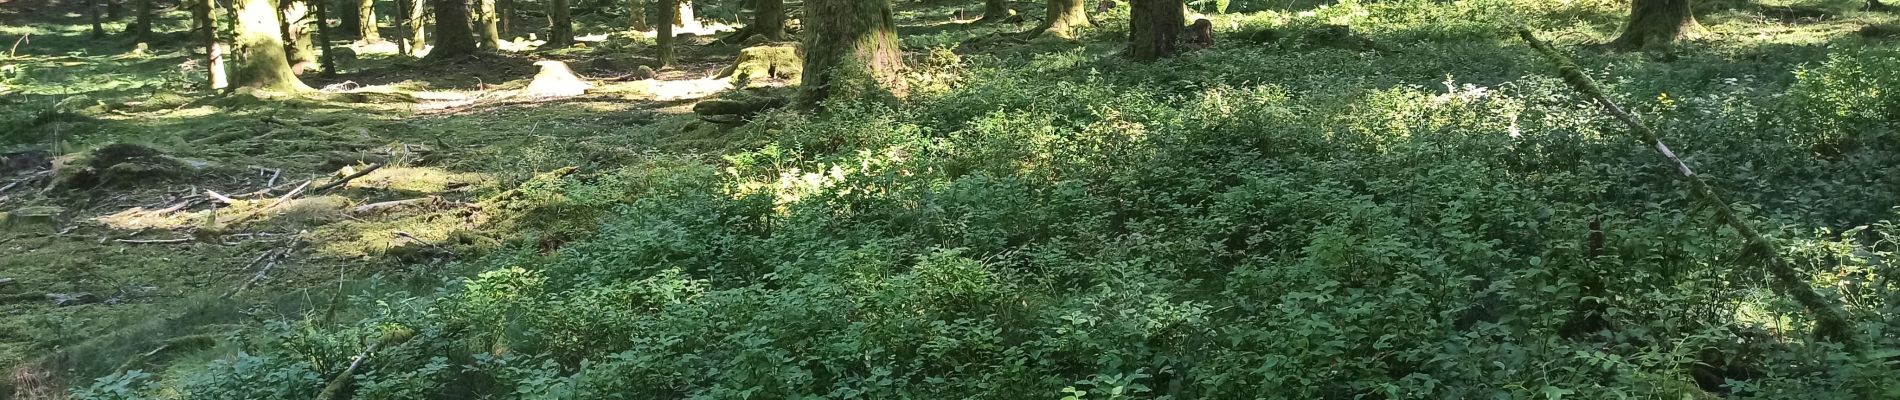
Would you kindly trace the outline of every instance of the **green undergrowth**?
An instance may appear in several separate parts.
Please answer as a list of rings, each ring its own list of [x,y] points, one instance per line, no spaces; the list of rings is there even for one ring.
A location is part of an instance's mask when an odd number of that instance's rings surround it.
[[[386,166],[336,190],[273,208],[270,197],[164,215],[126,214],[61,235],[31,233],[0,238],[14,286],[49,292],[92,292],[112,302],[55,308],[31,292],[0,323],[0,359],[14,365],[9,384],[90,398],[311,398],[334,386],[349,398],[1669,398],[1883,398],[1899,396],[1900,287],[1893,281],[1900,223],[1900,94],[1900,53],[1890,41],[1856,36],[1858,27],[1895,21],[1844,1],[1701,2],[1706,35],[1657,52],[1621,53],[1590,46],[1615,36],[1625,5],[1615,1],[1244,1],[1195,3],[1215,23],[1217,46],[1148,65],[1121,59],[1127,12],[1106,12],[1075,41],[1013,35],[1024,26],[951,22],[975,4],[902,5],[913,95],[904,105],[837,103],[818,116],[771,110],[736,128],[686,115],[691,103],[604,96],[447,110],[319,101],[202,103],[176,67],[189,55],[155,50],[152,60],[37,54],[6,82],[4,144],[74,154],[128,142],[213,165],[187,179],[14,199],[6,208],[66,206],[76,218],[123,211],[115,195],[148,201],[185,186],[238,193],[261,186],[260,168],[281,170],[284,182],[325,181],[375,163]],[[1807,314],[1778,291],[1706,204],[1697,203],[1648,148],[1574,94],[1508,32],[1522,24],[1563,46],[1771,238],[1813,288],[1842,302],[1868,348],[1854,352],[1810,338]],[[409,91],[523,86],[485,77],[532,73],[505,56],[461,75],[381,57],[357,77]],[[110,238],[165,238],[209,228],[224,234],[274,233],[285,239],[170,245],[115,245]],[[288,245],[298,250],[264,284],[222,299],[256,274],[250,260]],[[355,205],[429,197],[436,206],[357,216]],[[550,52],[556,57],[645,48],[641,39]],[[63,88],[58,84],[96,74],[146,81]],[[582,17],[585,27],[624,19],[610,12]]]
[[[1113,42],[1087,41],[1037,54],[995,53],[950,57],[916,74],[946,77],[902,106],[832,103],[821,116],[772,112],[731,134],[764,142],[725,151],[724,158],[655,158],[568,184],[554,212],[605,216],[603,225],[535,228],[573,234],[503,245],[495,253],[443,267],[455,273],[428,290],[364,292],[352,297],[349,318],[289,317],[235,336],[230,348],[158,375],[118,374],[76,393],[99,399],[130,392],[181,398],[309,397],[333,381],[357,354],[369,354],[348,387],[354,398],[1237,398],[1880,398],[1896,396],[1895,244],[1900,100],[1880,88],[1900,86],[1900,55],[1889,45],[1817,30],[1821,43],[1702,39],[1662,53],[1577,52],[1587,68],[1773,238],[1813,287],[1843,302],[1869,348],[1856,353],[1808,337],[1810,322],[1740,250],[1743,242],[1686,192],[1650,150],[1629,139],[1619,123],[1588,107],[1524,47],[1505,36],[1502,15],[1541,16],[1533,25],[1568,26],[1585,10],[1613,22],[1614,9],[1526,8],[1507,15],[1480,2],[1443,9],[1431,2],[1391,2],[1233,17],[1263,25],[1230,30],[1232,45],[1143,66],[1116,58]],[[1245,29],[1279,29],[1301,39],[1245,42]],[[1343,25],[1372,47],[1337,47],[1330,25]],[[1401,14],[1480,17],[1468,26]],[[1611,27],[1584,25],[1596,40]]]

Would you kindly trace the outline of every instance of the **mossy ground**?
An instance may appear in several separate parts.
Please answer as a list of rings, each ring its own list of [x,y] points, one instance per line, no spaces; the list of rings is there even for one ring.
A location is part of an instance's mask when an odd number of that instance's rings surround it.
[[[28,295],[0,305],[0,365],[15,366],[13,386],[26,376],[90,378],[132,365],[151,370],[168,358],[206,357],[213,352],[165,351],[168,340],[224,330],[256,328],[260,321],[334,310],[336,294],[434,285],[449,260],[467,259],[510,243],[549,249],[590,234],[617,203],[563,191],[603,186],[596,179],[632,168],[664,171],[671,159],[722,163],[721,155],[760,148],[770,138],[692,116],[693,102],[724,90],[729,81],[712,77],[742,50],[704,37],[681,50],[682,63],[649,81],[615,81],[650,59],[642,41],[615,34],[576,48],[540,52],[527,45],[461,62],[426,63],[365,46],[337,77],[304,76],[311,86],[339,92],[403,94],[416,101],[269,100],[217,94],[203,88],[201,56],[182,35],[166,35],[141,54],[124,38],[90,40],[83,18],[67,3],[11,3],[0,17],[0,42],[31,34],[18,52],[0,59],[0,150],[43,149],[59,154],[82,154],[115,143],[136,143],[178,159],[203,160],[207,166],[181,175],[44,190],[34,183],[0,192],[0,211],[59,210],[43,227],[0,230],[0,277],[13,279],[0,293]],[[1249,29],[1291,29],[1317,33],[1272,39],[1287,61],[1312,64],[1296,74],[1262,76],[1218,48],[1185,56],[1197,63],[1164,72],[1190,86],[1214,82],[1274,79],[1296,89],[1440,85],[1450,73],[1484,86],[1518,76],[1536,59],[1499,50],[1510,40],[1495,22],[1521,15],[1560,45],[1603,43],[1614,35],[1622,17],[1610,0],[1516,3],[1524,7],[1445,7],[1440,14],[1370,14],[1361,6],[1322,6],[1306,1],[1269,1],[1248,13],[1211,15],[1224,41],[1258,40]],[[1715,78],[1758,73],[1763,81],[1786,82],[1790,66],[1827,61],[1829,46],[1879,46],[1855,34],[1864,26],[1895,23],[1892,14],[1857,11],[1858,1],[1736,1],[1701,1],[1698,14],[1709,35],[1662,53],[1589,53],[1595,64],[1628,75],[1675,75],[1684,79],[1644,81],[1655,94],[1703,91]],[[902,5],[900,37],[925,66],[931,57],[1008,60],[1013,69],[1070,73],[1072,79],[1149,80],[1130,73],[1101,79],[1088,69],[1118,56],[1120,29],[1126,11],[1106,13],[1076,41],[1020,38],[1039,12],[1016,5],[1031,21],[1024,24],[973,24],[982,5]],[[561,59],[598,86],[588,94],[559,100],[512,97],[534,75],[536,59]],[[370,165],[384,167],[329,191],[278,201],[304,181],[319,185]],[[442,198],[429,206],[356,214],[357,205],[430,196]],[[92,293],[99,303],[58,307],[31,294]],[[1320,108],[1349,104],[1346,94],[1311,93],[1301,100]],[[271,189],[227,205],[202,198],[205,191],[233,195]],[[183,31],[183,13],[168,11],[158,28],[164,32]],[[955,74],[921,71],[918,78],[952,85]],[[543,175],[569,166],[582,172],[565,178]],[[1311,27],[1352,26],[1344,37]],[[106,30],[120,32],[125,21],[114,21]]]

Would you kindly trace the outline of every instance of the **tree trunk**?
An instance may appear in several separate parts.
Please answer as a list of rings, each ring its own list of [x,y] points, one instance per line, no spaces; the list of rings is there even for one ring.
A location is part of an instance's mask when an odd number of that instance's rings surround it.
[[[500,36],[498,24],[499,16],[496,6],[496,0],[477,0],[479,4],[479,13],[478,32],[480,39],[479,43],[481,47],[490,51],[500,51]]]
[[[107,19],[116,21],[122,18],[122,0],[106,0],[106,11]]]
[[[1691,9],[1691,0],[1633,0],[1631,7],[1631,11],[1628,25],[1620,37],[1611,42],[1611,46],[1627,49],[1638,49],[1659,46],[1667,46],[1699,29],[1699,25],[1694,18]]]
[[[1072,39],[1076,29],[1090,27],[1091,25],[1087,18],[1084,0],[1048,0],[1045,21],[1031,33],[1047,33],[1061,38]]]
[[[222,89],[228,86],[223,56],[224,46],[218,41],[217,32],[217,21],[215,12],[216,0],[195,0],[192,7],[194,15],[194,19],[198,20],[202,31],[197,33],[207,51],[206,68],[209,88],[215,90]]]
[[[374,10],[374,0],[357,0],[353,7],[345,7],[348,9],[352,9],[356,10],[356,27],[354,30],[359,40],[365,43],[377,43],[382,41],[376,20],[376,16]]]
[[[435,0],[435,13],[436,39],[426,58],[434,60],[447,60],[456,59],[472,55],[477,51],[478,45],[471,29],[467,0]]]
[[[571,44],[573,39],[572,28],[572,22],[570,16],[570,0],[549,0],[550,36],[547,42],[549,48],[564,48]]]
[[[137,0],[135,11],[135,19],[128,33],[138,42],[149,42],[151,38],[152,21],[154,14],[154,0]]]
[[[674,24],[667,22],[674,19],[678,9],[674,5],[677,0],[659,0],[659,8],[660,12],[659,19],[660,23],[656,25],[656,45],[658,68],[664,68],[672,64],[675,56],[674,52],[675,38],[673,31]]]
[[[277,8],[272,0],[234,0],[236,23],[233,41],[239,57],[231,77],[233,84],[266,91],[293,91],[310,90],[291,72],[280,31],[282,26]]]
[[[286,52],[293,74],[302,74],[307,68],[316,63],[317,57],[310,25],[310,14],[307,3],[314,0],[280,0],[285,2],[281,5],[283,23],[281,33],[286,45]]]
[[[806,0],[804,58],[800,104],[808,108],[816,108],[829,99],[875,98],[904,95],[907,90],[901,74],[904,65],[895,27],[893,12],[888,0]]]
[[[91,22],[91,28],[92,30],[91,37],[95,39],[105,38],[106,34],[102,25],[101,14],[99,10],[100,6],[97,0],[88,0],[86,6]]]
[[[754,4],[755,8],[752,22],[747,28],[750,34],[761,35],[770,40],[782,40],[787,36],[784,27],[785,23],[784,4],[783,0],[756,0]]]
[[[322,71],[320,76],[327,77],[334,77],[337,71],[337,67],[334,56],[334,51],[328,26],[328,20],[326,11],[328,0],[310,0],[310,5],[314,8],[315,22],[315,38],[320,50]]]
[[[979,21],[982,22],[999,22],[1011,16],[1012,11],[1009,7],[1009,0],[985,0],[983,15]]]
[[[427,42],[426,33],[427,12],[425,0],[404,0],[409,6],[407,22],[409,30],[408,39],[409,54],[413,55],[421,53]]]
[[[1130,35],[1130,58],[1142,61],[1151,61],[1175,55],[1178,51],[1180,41],[1184,29],[1182,23],[1185,18],[1184,11],[1179,0],[1133,0],[1131,4]]]
[[[353,4],[353,0],[344,0],[338,10],[342,13],[339,17],[339,28],[345,34],[360,34],[361,30],[361,21],[362,17],[361,9]]]
[[[498,0],[498,33],[505,35],[512,31],[515,18],[515,7],[514,0]]]
[[[637,32],[643,32],[652,29],[648,19],[647,11],[648,1],[644,0],[630,0],[628,5],[629,9],[629,17],[630,27]]]

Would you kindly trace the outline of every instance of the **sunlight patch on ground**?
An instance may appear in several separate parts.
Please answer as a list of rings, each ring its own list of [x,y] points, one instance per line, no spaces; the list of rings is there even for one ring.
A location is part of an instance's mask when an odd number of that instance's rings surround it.
[[[459,173],[432,167],[385,167],[345,184],[346,188],[389,190],[420,193],[434,194],[456,189],[470,188],[474,186],[492,183],[492,179],[486,175],[475,173]]]
[[[689,80],[667,81],[654,81],[650,90],[656,101],[667,101],[703,98],[731,88],[731,82],[725,79],[707,78]]]

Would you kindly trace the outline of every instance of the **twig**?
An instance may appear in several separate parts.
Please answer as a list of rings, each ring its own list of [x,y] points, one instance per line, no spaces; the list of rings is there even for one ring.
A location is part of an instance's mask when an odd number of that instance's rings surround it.
[[[304,192],[304,189],[307,188],[311,181],[306,181],[295,189],[279,198],[264,209],[269,209],[292,199]]]
[[[26,33],[20,38],[16,40],[9,50],[8,55],[9,58],[14,58],[17,54],[17,49],[23,41],[24,42],[31,43],[28,39],[31,35],[30,33]]]
[[[34,173],[9,183],[4,186],[0,186],[0,192],[4,192],[11,189],[20,184],[33,181],[36,181],[46,176],[51,174],[52,170],[47,170]]]
[[[1573,62],[1539,39],[1527,28],[1520,28],[1517,33],[1534,49],[1556,64],[1564,81],[1629,128],[1636,138],[1665,158],[1698,197],[1711,204],[1721,222],[1731,227],[1746,241],[1744,252],[1756,256],[1776,281],[1776,289],[1789,296],[1812,313],[1816,323],[1815,334],[1823,340],[1831,341],[1852,349],[1859,348],[1859,340],[1853,335],[1853,326],[1847,319],[1837,301],[1815,291],[1796,269],[1786,263],[1770,240],[1756,232],[1748,223],[1740,218],[1726,200],[1701,178],[1667,146],[1661,141],[1658,133],[1617,105],[1586,75]]]
[[[346,184],[352,180],[359,178],[381,168],[384,164],[380,163],[376,163],[354,173],[337,180],[318,187],[312,190],[312,192],[320,192]]]
[[[115,239],[116,242],[132,244],[168,244],[185,243],[194,240],[190,238],[179,238],[177,239]]]
[[[236,200],[225,196],[210,190],[206,190],[205,193],[208,196],[228,205],[235,204]]]

